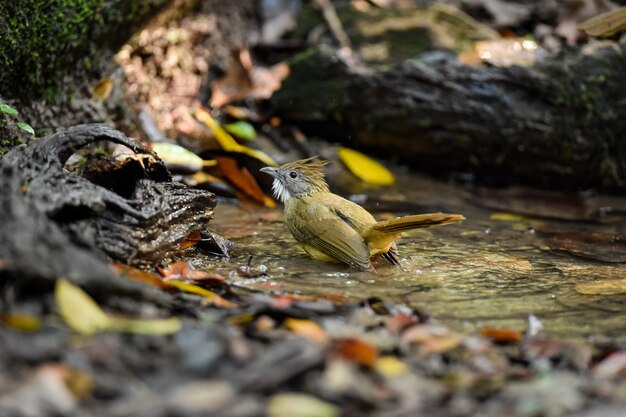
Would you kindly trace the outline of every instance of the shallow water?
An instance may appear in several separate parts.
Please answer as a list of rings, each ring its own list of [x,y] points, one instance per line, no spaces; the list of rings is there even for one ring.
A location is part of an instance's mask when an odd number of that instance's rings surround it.
[[[367,195],[417,204],[425,211],[429,208],[463,214],[468,218],[463,223],[409,232],[397,242],[403,263],[401,269],[378,262],[378,274],[355,271],[341,265],[319,263],[310,259],[300,250],[282,222],[282,207],[272,210],[249,206],[218,204],[212,228],[237,244],[228,260],[205,257],[195,259],[196,267],[221,272],[236,287],[272,293],[292,293],[336,298],[343,296],[358,300],[370,297],[383,297],[430,313],[435,320],[463,332],[473,332],[485,326],[525,329],[528,315],[533,313],[543,323],[547,332],[577,338],[592,336],[626,339],[626,294],[602,295],[585,295],[576,291],[576,284],[592,281],[626,279],[626,264],[602,262],[547,250],[544,236],[539,230],[612,232],[626,234],[626,223],[619,218],[607,224],[583,221],[548,220],[540,217],[513,216],[507,211],[481,208],[471,200],[472,194],[459,187],[440,183],[410,174],[398,172],[396,187],[368,190]],[[264,265],[270,270],[266,276],[246,277],[236,270],[247,263],[254,267]],[[569,210],[568,206],[551,207],[550,203],[540,202],[539,212],[560,218],[558,210]],[[603,253],[621,249],[610,243],[592,246],[591,252]],[[400,212],[390,213],[371,210],[378,219],[410,213]],[[612,199],[613,204],[626,205],[624,201]]]

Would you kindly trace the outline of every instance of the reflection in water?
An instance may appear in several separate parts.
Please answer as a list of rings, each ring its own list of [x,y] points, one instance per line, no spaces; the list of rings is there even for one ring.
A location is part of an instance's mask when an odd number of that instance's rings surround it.
[[[567,222],[509,215],[492,216],[494,212],[469,203],[462,189],[406,175],[399,175],[397,189],[403,193],[386,188],[380,198],[404,198],[405,202],[417,202],[424,207],[435,207],[450,212],[463,214],[469,219],[460,224],[410,232],[398,241],[402,262],[402,270],[379,262],[377,274],[355,271],[346,266],[320,263],[308,258],[299,248],[276,213],[254,207],[242,208],[226,204],[218,205],[213,226],[214,230],[238,244],[228,261],[203,256],[195,262],[198,267],[215,270],[227,276],[234,286],[257,291],[283,292],[320,296],[346,296],[357,300],[369,297],[383,297],[415,307],[431,314],[435,320],[462,331],[473,331],[487,325],[525,329],[528,314],[533,314],[541,320],[547,332],[576,337],[591,335],[626,338],[626,322],[624,318],[626,294],[608,295],[584,295],[576,292],[575,285],[581,282],[626,278],[626,264],[594,262],[546,251],[540,235],[534,231],[543,227],[561,230],[572,228],[626,233],[624,222],[611,225]],[[253,265],[265,264],[269,269],[269,275],[256,278],[239,277],[236,272],[238,267],[246,264],[251,255]],[[379,220],[390,214],[374,212]],[[376,195],[376,189],[367,194]],[[417,213],[393,213],[399,215]]]

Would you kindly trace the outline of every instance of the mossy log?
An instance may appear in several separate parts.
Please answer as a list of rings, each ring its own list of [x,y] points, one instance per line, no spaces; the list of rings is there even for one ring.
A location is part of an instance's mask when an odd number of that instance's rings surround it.
[[[626,45],[599,50],[592,56],[581,55],[553,61],[533,68],[511,67],[472,67],[461,65],[452,59],[427,59],[408,61],[390,70],[352,70],[330,49],[306,51],[292,61],[290,75],[272,99],[273,108],[283,119],[299,124],[309,132],[365,149],[375,155],[397,158],[416,169],[432,172],[468,172],[483,178],[532,183],[548,187],[626,189],[626,100],[623,92],[626,81]]]
[[[101,59],[110,60],[113,53],[142,25],[174,0],[17,0],[0,2],[0,96],[24,98],[31,94],[41,94],[60,84],[64,76],[73,70],[88,70],[96,66],[95,61]]]
[[[53,282],[56,278],[64,276],[86,287],[126,287],[125,280],[115,279],[106,262],[107,257],[142,265],[158,262],[170,253],[177,250],[177,245],[190,233],[203,229],[212,217],[216,202],[213,194],[207,191],[190,189],[179,183],[173,182],[162,162],[152,153],[136,142],[119,132],[102,125],[95,124],[77,126],[33,142],[26,149],[15,148],[0,160],[0,210],[2,214],[0,225],[0,282],[21,281]],[[135,152],[136,157],[120,162],[116,159],[102,158],[86,162],[82,175],[64,168],[66,161],[78,150],[96,141],[108,141],[126,146]],[[98,169],[104,165],[110,169]]]

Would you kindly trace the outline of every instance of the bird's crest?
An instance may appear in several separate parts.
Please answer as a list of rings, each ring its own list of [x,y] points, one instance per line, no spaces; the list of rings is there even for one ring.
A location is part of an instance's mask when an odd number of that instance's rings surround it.
[[[295,161],[283,165],[279,168],[285,171],[294,170],[298,171],[312,187],[316,188],[316,191],[328,191],[328,187],[326,183],[323,168],[324,166],[328,165],[329,161],[319,160],[314,160],[319,156],[314,156],[309,158]]]

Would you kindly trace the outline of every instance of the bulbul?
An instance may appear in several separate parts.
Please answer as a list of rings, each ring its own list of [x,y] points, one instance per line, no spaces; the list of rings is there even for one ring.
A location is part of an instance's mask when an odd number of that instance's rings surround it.
[[[464,220],[464,216],[457,214],[434,213],[406,216],[378,222],[367,210],[355,203],[330,192],[324,177],[323,168],[326,162],[315,161],[310,158],[285,164],[278,168],[265,167],[260,170],[274,177],[273,188],[275,197],[284,203],[285,222],[290,232],[309,256],[319,261],[344,263],[363,271],[373,271],[371,260],[376,257],[381,256],[392,264],[399,265],[399,258],[395,241],[406,230],[442,225]]]

